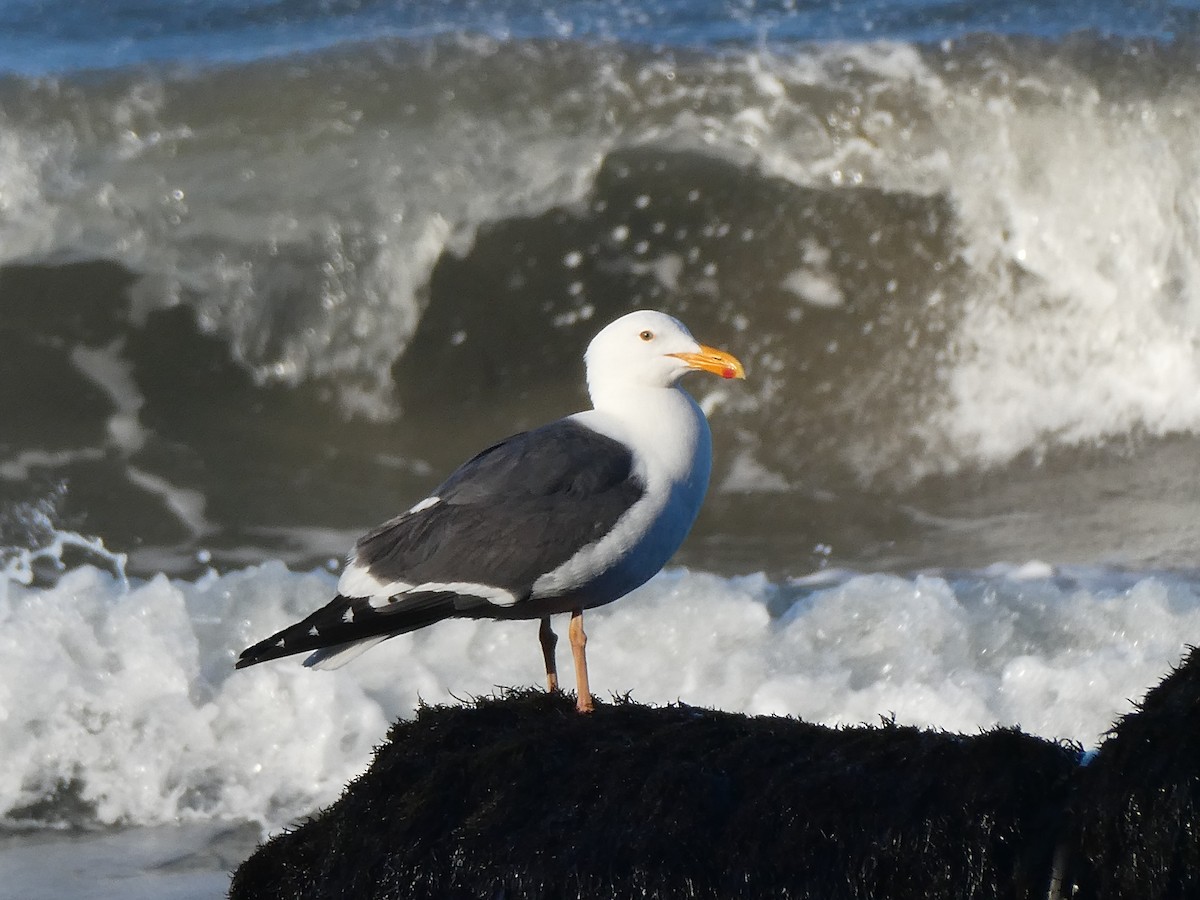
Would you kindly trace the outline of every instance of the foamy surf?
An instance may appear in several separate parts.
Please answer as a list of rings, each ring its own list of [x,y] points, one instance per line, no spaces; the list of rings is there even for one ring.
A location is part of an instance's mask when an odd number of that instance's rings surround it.
[[[9,827],[76,825],[150,826],[176,822],[249,821],[274,830],[336,797],[344,784],[362,770],[391,720],[411,715],[417,706],[541,682],[534,624],[452,621],[386,642],[340,671],[313,673],[287,660],[235,673],[231,665],[241,648],[326,602],[337,580],[329,571],[292,572],[278,562],[193,579],[124,579],[116,560],[73,567],[48,586],[29,585],[28,568],[10,564],[0,590],[0,815]],[[1200,583],[1184,574],[1003,566],[984,571],[903,576],[831,572],[807,579],[728,578],[689,569],[670,569],[624,600],[589,615],[592,680],[599,693],[625,694],[649,703],[679,702],[758,714],[786,714],[828,724],[872,722],[882,715],[906,723],[968,732],[1000,724],[1094,746],[1114,719],[1179,657],[1189,637],[1200,633]]]

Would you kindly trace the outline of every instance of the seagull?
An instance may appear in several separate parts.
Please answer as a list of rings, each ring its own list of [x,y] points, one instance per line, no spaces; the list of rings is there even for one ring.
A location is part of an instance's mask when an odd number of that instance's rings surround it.
[[[592,408],[502,440],[461,465],[428,497],[359,538],[339,579],[337,597],[305,618],[242,651],[236,669],[310,650],[305,666],[335,669],[381,641],[452,618],[540,620],[539,636],[549,691],[559,690],[551,615],[570,613],[569,636],[575,667],[578,712],[593,711],[586,664],[583,610],[614,602],[646,582],[666,564],[691,529],[706,493],[711,467],[711,435],[703,411],[678,382],[689,371],[709,372],[727,379],[745,379],[744,366],[731,354],[698,343],[681,321],[660,312],[642,309],[617,318],[594,337],[585,351],[586,377]]]

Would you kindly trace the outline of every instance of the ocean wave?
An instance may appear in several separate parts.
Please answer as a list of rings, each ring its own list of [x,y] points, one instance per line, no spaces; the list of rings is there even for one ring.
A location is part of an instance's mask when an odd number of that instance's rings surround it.
[[[1191,46],[1076,38],[1060,43],[994,39],[928,48],[891,43],[658,54],[613,45],[456,39],[422,44],[388,41],[306,57],[215,70],[129,73],[0,83],[5,210],[0,235],[7,264],[113,259],[132,274],[127,327],[181,303],[262,384],[327,383],[345,414],[387,420],[403,408],[542,386],[577,365],[572,354],[600,320],[632,305],[660,305],[686,316],[696,331],[736,331],[755,377],[742,409],[767,467],[790,479],[797,448],[818,459],[835,456],[861,479],[912,479],[1136,433],[1159,435],[1200,430],[1197,382],[1197,146],[1186,126],[1196,112]],[[482,335],[514,336],[521,354],[479,352]]]

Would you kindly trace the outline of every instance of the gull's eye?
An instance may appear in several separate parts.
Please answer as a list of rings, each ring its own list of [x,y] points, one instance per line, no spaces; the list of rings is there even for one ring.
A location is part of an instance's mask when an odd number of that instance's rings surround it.
[[[639,335],[640,339],[647,342],[651,341],[654,337],[654,333],[649,330],[642,330]]]

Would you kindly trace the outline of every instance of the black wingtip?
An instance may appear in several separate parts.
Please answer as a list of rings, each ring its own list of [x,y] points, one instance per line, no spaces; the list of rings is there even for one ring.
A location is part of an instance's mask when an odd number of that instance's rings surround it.
[[[255,644],[243,650],[234,665],[234,669],[240,669],[296,653],[301,651],[297,649],[288,648],[281,639],[282,632]]]
[[[267,661],[267,657],[252,653],[257,647],[250,647],[243,651],[239,657],[235,662],[234,666],[235,670],[241,669]]]
[[[370,606],[369,600],[338,595],[330,603],[298,622],[243,650],[234,665],[235,670],[299,653],[324,650],[382,635],[390,636],[418,629],[454,615],[457,595],[443,590],[406,595],[406,603],[382,613]],[[355,610],[352,616],[346,616],[350,610]]]

